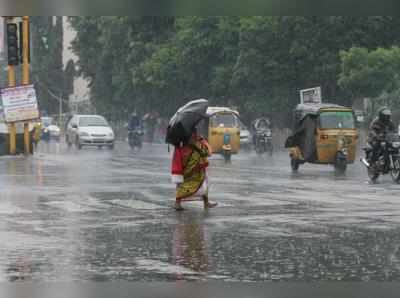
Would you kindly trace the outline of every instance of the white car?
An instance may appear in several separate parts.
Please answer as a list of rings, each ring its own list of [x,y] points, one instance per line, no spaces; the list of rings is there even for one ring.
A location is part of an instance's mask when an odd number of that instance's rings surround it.
[[[96,146],[100,148],[105,147],[112,149],[114,148],[115,137],[114,133],[112,129],[104,117],[97,115],[76,115],[71,118],[67,125],[66,138],[67,145],[71,147],[73,143],[79,150],[84,146]]]

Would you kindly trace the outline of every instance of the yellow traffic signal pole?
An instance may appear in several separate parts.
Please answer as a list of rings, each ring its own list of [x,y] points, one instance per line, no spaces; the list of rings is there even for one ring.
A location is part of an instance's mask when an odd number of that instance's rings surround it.
[[[9,148],[10,154],[16,154],[16,127],[15,123],[10,123],[8,127],[9,129]],[[16,78],[15,67],[9,64],[8,69],[8,86],[11,87],[15,87],[16,85]]]
[[[8,124],[9,136],[9,153],[13,155],[16,154],[16,127],[15,123],[10,123]],[[8,65],[8,87],[12,88],[16,87],[16,73],[15,66],[13,65]],[[13,17],[5,17],[5,19],[7,23],[12,21]]]
[[[27,86],[30,82],[30,76],[29,53],[29,45],[30,41],[29,26],[29,16],[23,16],[22,30],[23,34],[23,39],[22,43],[23,47],[22,52],[23,61],[22,68],[22,84]],[[24,151],[26,155],[31,153],[30,143],[29,121],[24,124]]]

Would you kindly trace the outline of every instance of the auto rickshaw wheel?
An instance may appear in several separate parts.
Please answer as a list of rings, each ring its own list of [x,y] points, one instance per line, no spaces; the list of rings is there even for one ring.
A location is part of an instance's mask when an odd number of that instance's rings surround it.
[[[340,152],[339,152],[336,157],[335,164],[334,163],[335,171],[338,174],[343,174],[346,172],[347,168],[347,157]]]
[[[340,174],[344,174],[346,172],[347,168],[347,162],[348,161],[344,160],[338,159],[340,160],[337,160],[334,166],[335,168],[336,173]]]
[[[368,176],[370,180],[372,183],[376,183],[376,182],[379,177],[379,172],[372,166],[371,166],[367,169],[368,175]]]
[[[293,158],[291,158],[291,167],[293,172],[297,172],[299,169],[300,164],[299,161]]]
[[[347,168],[347,164],[345,164],[341,161],[340,163],[336,163],[335,166],[335,170],[336,174],[338,174],[342,175],[346,172]]]
[[[231,155],[232,155],[230,151],[224,151],[223,156],[224,154],[224,159],[226,163],[230,163],[231,161]]]
[[[394,169],[391,170],[391,173],[392,179],[395,183],[400,184],[400,160],[396,158],[394,161]]]

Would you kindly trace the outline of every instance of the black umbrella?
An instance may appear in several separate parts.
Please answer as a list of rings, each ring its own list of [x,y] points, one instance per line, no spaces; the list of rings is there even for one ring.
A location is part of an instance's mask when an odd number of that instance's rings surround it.
[[[188,141],[191,136],[196,125],[203,119],[207,117],[207,109],[209,104],[207,100],[203,99],[198,99],[200,100],[195,100],[188,103],[184,106],[180,108],[170,120],[167,132],[166,138],[166,142],[175,145]]]

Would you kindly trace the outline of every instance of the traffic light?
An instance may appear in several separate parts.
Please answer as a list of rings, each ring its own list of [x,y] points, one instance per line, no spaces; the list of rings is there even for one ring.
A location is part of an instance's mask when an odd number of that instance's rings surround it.
[[[7,38],[8,58],[8,65],[12,65],[15,66],[19,65],[20,59],[19,45],[18,36],[18,25],[14,23],[8,23],[7,26]]]

